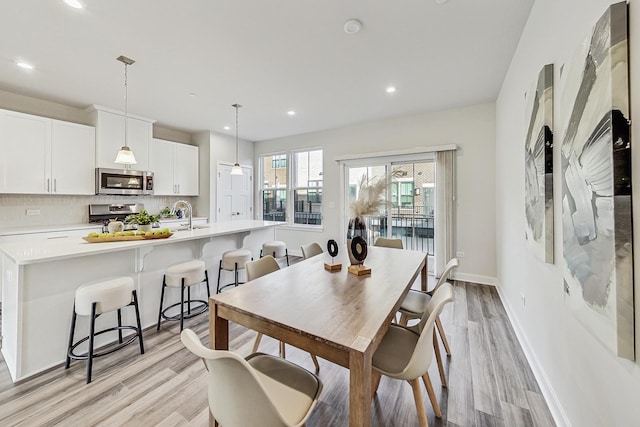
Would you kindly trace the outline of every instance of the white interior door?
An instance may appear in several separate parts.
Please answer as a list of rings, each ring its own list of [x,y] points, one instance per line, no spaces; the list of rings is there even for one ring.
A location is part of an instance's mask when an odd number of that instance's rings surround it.
[[[253,169],[242,165],[243,175],[231,175],[232,164],[218,163],[217,196],[217,221],[221,222],[245,219],[252,219],[253,209],[252,185],[253,181]]]

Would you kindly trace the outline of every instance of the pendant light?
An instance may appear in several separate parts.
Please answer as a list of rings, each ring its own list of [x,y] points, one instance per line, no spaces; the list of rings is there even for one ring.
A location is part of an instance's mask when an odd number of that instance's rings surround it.
[[[238,109],[242,107],[242,105],[236,103],[231,106],[234,107],[236,111],[236,161],[230,172],[231,175],[243,175],[242,169],[240,165],[238,160],[239,156],[238,129]]]
[[[124,81],[125,95],[125,104],[124,127],[124,144],[118,152],[114,163],[125,165],[125,169],[129,169],[131,164],[136,164],[137,162],[132,151],[128,146],[128,114],[127,79],[127,72],[128,66],[133,64],[135,61],[122,55],[117,58],[117,60],[123,63],[125,67],[125,77]]]

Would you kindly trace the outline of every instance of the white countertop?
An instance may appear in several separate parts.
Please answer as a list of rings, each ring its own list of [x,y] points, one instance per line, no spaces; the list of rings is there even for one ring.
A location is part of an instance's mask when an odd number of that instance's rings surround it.
[[[157,239],[96,243],[89,243],[81,238],[51,239],[28,239],[4,243],[0,243],[0,252],[4,253],[18,265],[23,265],[98,254],[138,248],[148,246],[170,244],[174,242],[201,239],[222,235],[273,227],[279,224],[278,222],[254,220],[241,220],[236,221],[206,224],[205,228],[199,228],[192,231],[176,231],[171,237],[164,239]]]
[[[32,227],[15,228],[5,229],[0,229],[0,236],[9,236],[22,234],[26,234],[43,233],[76,230],[88,230],[92,229],[101,228],[101,224],[73,224],[69,225],[46,226]]]

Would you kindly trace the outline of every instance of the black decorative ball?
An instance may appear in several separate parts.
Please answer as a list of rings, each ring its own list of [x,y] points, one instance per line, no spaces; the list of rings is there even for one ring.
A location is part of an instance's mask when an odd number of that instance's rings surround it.
[[[367,256],[367,243],[361,236],[357,236],[352,239],[351,244],[351,250],[354,258],[362,263]]]
[[[328,252],[331,257],[334,257],[338,255],[338,245],[336,241],[332,239],[329,239],[327,243],[327,248]]]

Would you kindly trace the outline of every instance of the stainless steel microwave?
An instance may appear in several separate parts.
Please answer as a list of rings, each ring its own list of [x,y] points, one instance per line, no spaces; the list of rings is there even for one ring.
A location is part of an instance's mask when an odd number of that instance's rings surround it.
[[[116,169],[96,168],[96,176],[95,180],[96,186],[96,194],[117,195],[153,195],[153,172]]]

